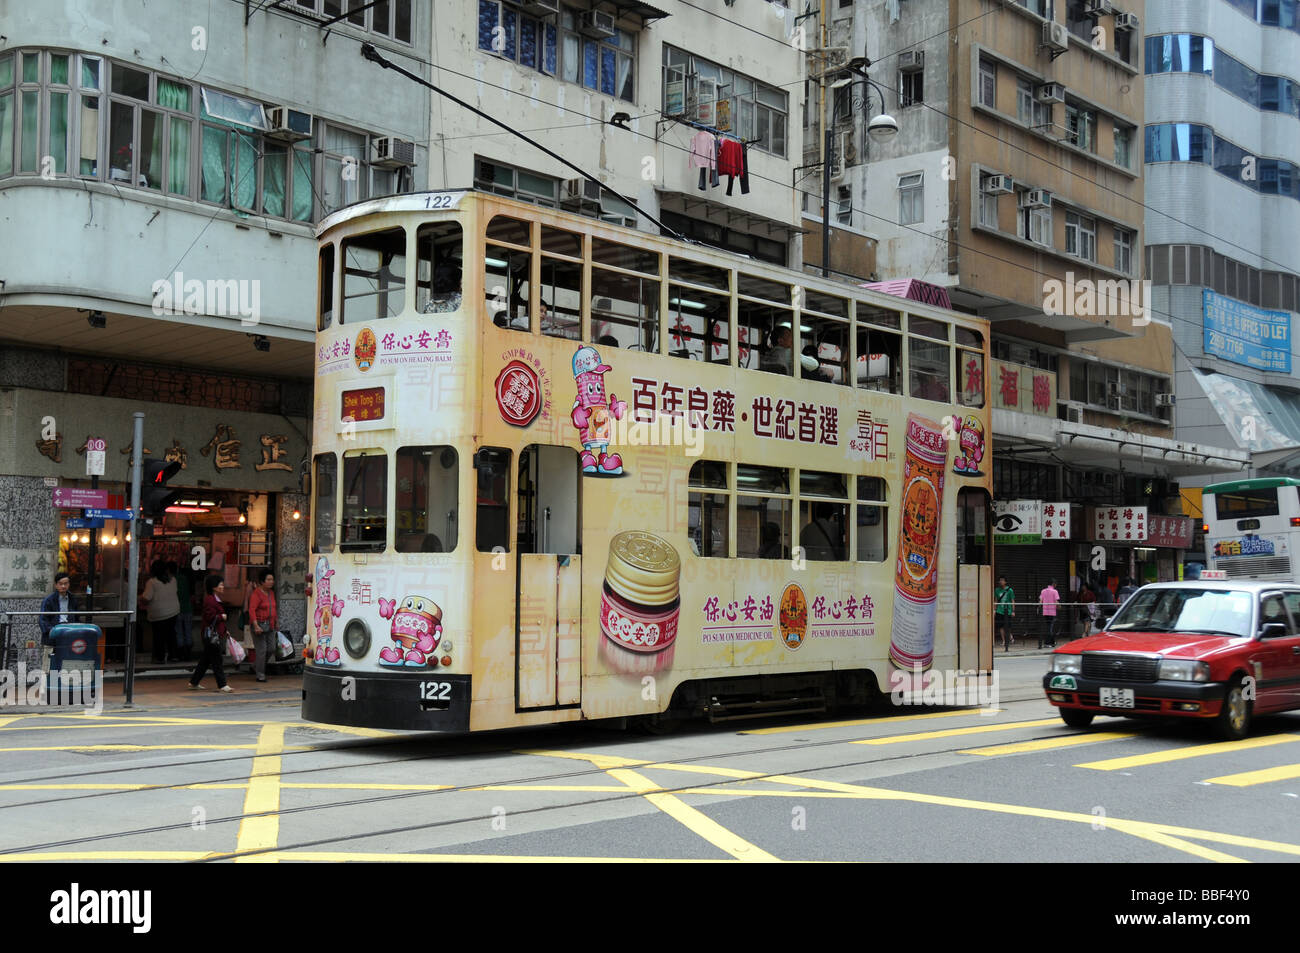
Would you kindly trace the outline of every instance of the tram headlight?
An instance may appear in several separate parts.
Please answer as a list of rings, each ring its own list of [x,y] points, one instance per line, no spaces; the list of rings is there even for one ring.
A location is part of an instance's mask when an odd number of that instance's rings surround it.
[[[353,659],[362,659],[367,655],[371,642],[371,636],[369,627],[364,620],[355,618],[348,622],[344,629],[343,642],[346,651]]]

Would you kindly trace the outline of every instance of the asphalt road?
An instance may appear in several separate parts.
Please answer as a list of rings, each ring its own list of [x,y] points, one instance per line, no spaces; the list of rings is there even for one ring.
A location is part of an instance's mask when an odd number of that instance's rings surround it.
[[[1300,860],[1300,713],[1259,719],[1250,739],[1220,744],[1201,726],[1099,718],[1084,732],[1067,728],[1041,696],[1042,655],[998,660],[1000,698],[988,710],[894,707],[822,717],[692,726],[667,736],[650,736],[597,724],[455,737],[336,728],[302,723],[295,702],[222,698],[191,707],[87,715],[0,712],[0,861],[189,860],[495,860],[546,859],[722,861],[1017,861],[1130,863]]]

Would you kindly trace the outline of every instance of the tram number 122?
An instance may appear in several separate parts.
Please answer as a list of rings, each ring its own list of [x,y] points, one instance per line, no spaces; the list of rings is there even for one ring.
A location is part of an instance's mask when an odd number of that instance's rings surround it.
[[[447,194],[434,194],[426,197],[426,209],[448,209],[453,207],[452,196]]]
[[[423,700],[449,700],[452,687],[452,683],[447,682],[429,681],[420,682],[420,698]]]

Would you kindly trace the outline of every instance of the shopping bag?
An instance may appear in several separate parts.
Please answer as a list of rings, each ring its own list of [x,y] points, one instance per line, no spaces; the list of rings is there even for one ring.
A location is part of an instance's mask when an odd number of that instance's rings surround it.
[[[293,642],[285,632],[281,631],[277,633],[276,644],[276,658],[281,661],[293,658],[295,654]]]
[[[204,638],[206,643],[212,646],[220,646],[222,641],[222,637],[215,625],[209,625],[204,632]]]
[[[233,662],[237,665],[243,662],[246,657],[246,653],[242,645],[232,637],[227,637],[227,651]]]

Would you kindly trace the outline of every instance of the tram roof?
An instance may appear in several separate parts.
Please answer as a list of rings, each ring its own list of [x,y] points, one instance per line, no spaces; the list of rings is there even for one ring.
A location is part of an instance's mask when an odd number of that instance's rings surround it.
[[[338,209],[321,219],[316,228],[318,242],[329,232],[352,221],[372,215],[394,212],[431,214],[456,211],[462,199],[468,196],[518,208],[524,213],[536,214],[540,210],[546,214],[576,219],[588,227],[598,226],[601,231],[626,232],[651,244],[670,250],[675,247],[684,251],[704,251],[728,262],[726,266],[773,273],[780,272],[797,275],[801,285],[834,295],[874,301],[881,305],[918,315],[929,314],[950,322],[954,317],[974,325],[987,325],[987,318],[864,287],[862,284],[840,282],[793,270],[787,267],[743,256],[707,245],[683,245],[668,237],[572,214],[561,210],[519,201],[470,188],[423,191],[364,200]],[[451,208],[429,208],[426,200],[433,195],[450,195],[455,197]]]

